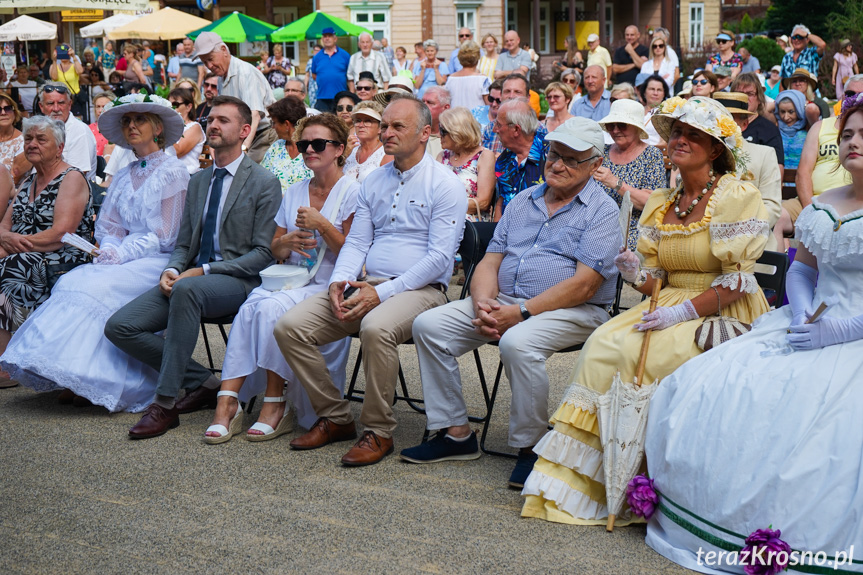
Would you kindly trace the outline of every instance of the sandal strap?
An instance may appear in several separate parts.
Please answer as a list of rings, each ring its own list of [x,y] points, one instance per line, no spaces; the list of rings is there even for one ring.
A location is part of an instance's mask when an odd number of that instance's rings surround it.
[[[272,397],[266,396],[262,399],[264,403],[283,403],[287,401],[287,398],[284,396]]]
[[[259,431],[263,433],[263,435],[269,435],[274,433],[275,429],[269,425],[261,422],[256,422],[248,429],[252,430]]]
[[[213,432],[217,432],[219,435],[219,437],[223,437],[228,434],[228,430],[225,426],[220,424],[215,424],[217,425],[212,425],[207,428],[206,433]],[[227,393],[233,393],[232,391]]]
[[[220,391],[217,393],[217,397],[226,396],[232,397],[238,399],[239,399],[238,393],[237,392],[229,391],[225,390],[227,391]]]

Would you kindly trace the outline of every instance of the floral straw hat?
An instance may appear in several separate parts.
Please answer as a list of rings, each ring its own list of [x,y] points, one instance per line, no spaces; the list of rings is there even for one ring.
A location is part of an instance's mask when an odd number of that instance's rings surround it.
[[[673,123],[679,121],[702,131],[711,136],[724,145],[726,158],[735,168],[735,172],[739,174],[745,174],[747,157],[743,150],[743,137],[740,129],[727,109],[718,102],[710,98],[696,96],[687,100],[679,97],[673,97],[664,101],[659,110],[652,118],[653,125],[662,139],[668,143]]]
[[[124,96],[107,105],[98,122],[99,132],[111,142],[127,149],[132,148],[126,140],[121,127],[121,119],[125,114],[135,112],[150,113],[159,116],[162,121],[166,148],[174,144],[183,136],[184,126],[183,118],[173,108],[169,101],[159,96],[141,93]]]

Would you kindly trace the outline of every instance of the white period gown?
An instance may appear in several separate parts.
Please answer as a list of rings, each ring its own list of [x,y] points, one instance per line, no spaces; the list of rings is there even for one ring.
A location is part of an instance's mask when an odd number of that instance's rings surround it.
[[[35,311],[14,335],[0,360],[0,364],[21,383],[39,392],[66,388],[111,411],[142,411],[154,398],[158,373],[116,348],[103,334],[106,321],[121,307],[157,284],[173,249],[180,226],[189,176],[186,167],[174,157],[159,151],[128,165],[117,173],[107,193],[96,224],[95,237],[101,248],[117,254],[117,264],[84,264],[67,273],[56,284],[48,301]]]
[[[740,565],[705,565],[706,552],[743,548],[743,539],[756,530],[771,527],[794,549],[844,558],[836,553],[856,550],[855,562],[837,566],[823,565],[827,572],[863,572],[863,339],[813,350],[791,352],[784,340],[791,321],[790,305],[760,317],[753,330],[689,361],[662,382],[651,403],[646,442],[648,469],[660,494],[660,507],[648,524],[647,544],[667,558],[685,567],[705,573],[744,572]],[[814,200],[797,221],[797,236],[817,259],[819,276],[811,309],[826,301],[830,317],[847,318],[863,314],[863,209],[841,217],[846,223],[834,231],[838,216],[832,207]]]

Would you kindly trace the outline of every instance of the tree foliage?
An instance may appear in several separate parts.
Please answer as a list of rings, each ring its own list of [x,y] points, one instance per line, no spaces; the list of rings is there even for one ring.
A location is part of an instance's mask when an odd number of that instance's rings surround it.
[[[790,35],[795,24],[803,24],[809,28],[811,32],[821,36],[828,34],[827,21],[830,14],[834,12],[841,14],[843,9],[840,0],[823,0],[816,2],[809,0],[773,0],[771,7],[767,10],[767,27],[772,30],[782,30],[785,34]],[[855,2],[859,4],[861,0],[846,0],[846,3]]]
[[[775,41],[763,36],[757,36],[746,40],[738,45],[736,49],[745,48],[755,57],[757,58],[761,66],[762,73],[766,73],[775,65],[780,64],[785,52]]]
[[[855,39],[863,32],[863,0],[844,0],[837,11],[830,12],[826,18],[826,28],[829,35],[834,39],[846,38]]]

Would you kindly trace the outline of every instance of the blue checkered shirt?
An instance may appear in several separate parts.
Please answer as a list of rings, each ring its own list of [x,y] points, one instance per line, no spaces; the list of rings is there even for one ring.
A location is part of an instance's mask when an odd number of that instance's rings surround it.
[[[487,251],[504,255],[498,274],[499,293],[514,297],[529,299],[574,276],[578,261],[600,273],[605,280],[588,303],[605,306],[613,302],[616,288],[617,269],[613,261],[623,243],[619,222],[619,208],[592,178],[571,202],[549,217],[544,197],[548,184],[542,184],[525,190],[515,196],[499,222]]]
[[[802,50],[795,64],[793,57],[793,51],[785,54],[781,64],[781,78],[789,78],[797,68],[804,68],[817,75],[820,62],[823,56],[817,53],[817,47],[811,46]]]

